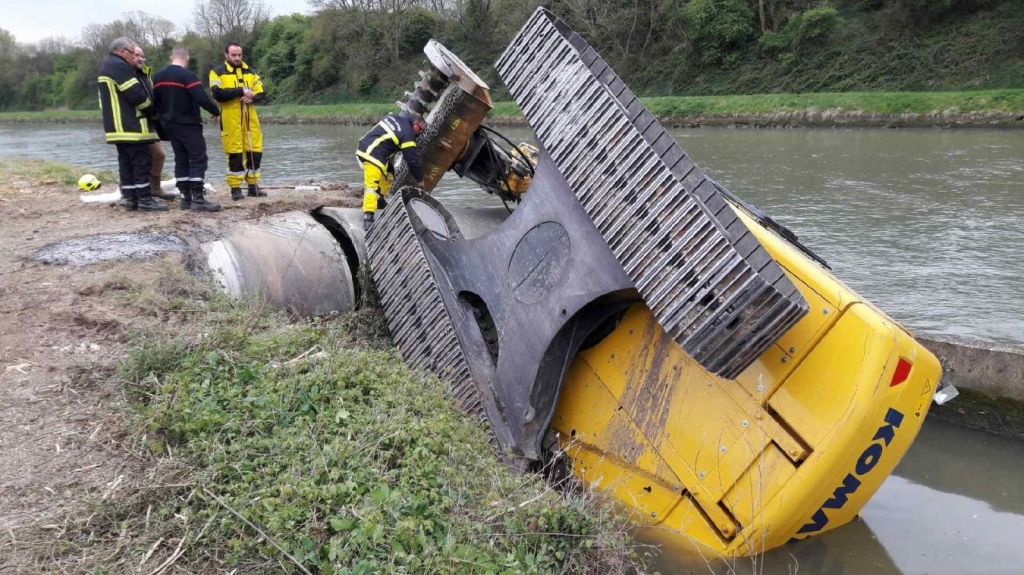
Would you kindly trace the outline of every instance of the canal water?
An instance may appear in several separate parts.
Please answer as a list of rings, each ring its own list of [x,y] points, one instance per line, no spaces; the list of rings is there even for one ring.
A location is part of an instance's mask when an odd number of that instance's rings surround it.
[[[802,241],[829,262],[837,277],[911,330],[926,335],[950,335],[1024,347],[1024,185],[1024,132],[1004,130],[793,129],[789,130],[683,129],[671,133],[706,172],[742,198],[758,206],[799,235]],[[361,172],[353,151],[366,127],[311,125],[268,125],[262,171],[266,183],[323,180],[361,182]],[[104,143],[100,127],[89,124],[7,125],[0,125],[0,155],[50,159],[88,167],[116,169],[116,150]],[[435,195],[450,204],[500,206],[499,200],[482,192],[474,183],[448,175]],[[219,137],[208,137],[211,151],[210,181],[221,190],[225,166],[219,151]],[[533,139],[528,129],[505,129],[513,140]],[[173,170],[170,156],[165,171]]]
[[[953,335],[1024,348],[1024,131],[974,130],[791,129],[787,130],[698,129],[672,131],[674,137],[705,171],[742,198],[764,209],[830,263],[837,277],[913,331],[926,335]],[[863,511],[861,519],[840,529],[749,559],[727,561],[699,557],[693,550],[672,545],[657,531],[644,532],[643,540],[667,545],[655,564],[664,573],[1024,573],[1024,546],[1017,544],[1024,529],[1024,444],[929,421],[902,462]],[[361,172],[352,152],[365,127],[302,125],[268,125],[263,175],[267,184],[315,180],[361,182]],[[86,167],[116,169],[116,153],[94,125],[0,125],[0,155],[55,160]],[[435,193],[445,203],[467,206],[501,206],[499,200],[450,175]],[[211,151],[210,181],[221,190],[224,167],[216,137],[208,139]],[[513,140],[532,139],[529,129],[505,129]]]

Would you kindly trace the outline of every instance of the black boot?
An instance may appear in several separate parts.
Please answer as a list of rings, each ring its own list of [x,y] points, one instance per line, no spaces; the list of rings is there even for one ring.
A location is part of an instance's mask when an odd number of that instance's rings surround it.
[[[135,196],[137,200],[138,211],[167,211],[169,207],[157,201],[151,195],[149,186],[144,188],[137,188],[135,191]]]
[[[241,191],[240,187],[232,187],[231,190],[231,199],[234,201],[239,201],[244,199],[244,196]]]
[[[202,182],[194,183],[190,193],[192,198],[190,210],[195,211],[214,212],[219,211],[223,208],[219,203],[206,200],[204,184]]]
[[[118,206],[124,208],[128,211],[136,211],[138,208],[138,204],[132,192],[127,192],[122,189],[122,198],[118,201]]]
[[[193,199],[192,189],[191,191],[189,184],[179,184],[179,191],[181,195],[179,206],[179,210],[189,210]]]
[[[248,196],[253,197],[267,197],[267,193],[261,190],[257,184],[248,184]]]

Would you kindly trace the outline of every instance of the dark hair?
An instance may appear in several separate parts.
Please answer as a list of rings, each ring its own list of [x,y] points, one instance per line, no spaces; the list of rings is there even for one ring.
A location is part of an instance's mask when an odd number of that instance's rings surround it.
[[[227,54],[230,48],[234,46],[238,46],[241,50],[242,46],[239,44],[234,42],[230,42],[232,43],[229,43],[225,46],[224,53]]]

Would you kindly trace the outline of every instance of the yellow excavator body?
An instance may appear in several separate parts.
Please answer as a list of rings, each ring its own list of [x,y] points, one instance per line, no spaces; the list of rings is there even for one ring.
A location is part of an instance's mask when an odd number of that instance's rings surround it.
[[[747,556],[844,525],[855,517],[896,466],[920,430],[942,372],[938,360],[897,323],[864,300],[794,246],[742,210],[733,208],[795,283],[812,308],[810,312],[735,380],[719,379],[693,360],[664,332],[644,303],[634,304],[611,333],[594,346],[579,353],[568,370],[552,423],[575,476],[586,486],[605,490],[643,521],[698,547],[725,556]]]
[[[498,233],[451,242],[445,212],[431,206],[435,228],[401,210],[387,210],[366,240],[374,276],[393,335],[410,366],[431,369],[453,382],[453,397],[471,413],[489,417],[498,444],[531,461],[541,461],[549,448],[546,413],[574,474],[586,487],[604,490],[634,514],[634,518],[707,552],[729,557],[752,555],[844,525],[853,519],[891,473],[918,434],[942,374],[938,360],[897,323],[844,285],[824,266],[763,222],[758,214],[701,173],[668,134],[585,41],[543,9],[538,9],[495,66],[543,145],[500,150],[481,123],[491,105],[487,87],[442,45],[427,44],[432,69],[424,74],[407,106],[432,110],[419,141],[428,169],[427,193],[449,168],[505,199],[524,200]],[[633,303],[612,327],[584,322],[591,310],[577,304],[581,292],[605,306],[632,291],[648,300],[676,334],[674,339],[644,301]],[[608,334],[584,350],[568,344],[577,328]],[[707,262],[740,252],[744,262],[726,275]],[[570,279],[559,274],[589,257],[607,263],[607,273],[580,267]],[[756,300],[732,291],[740,276],[750,283],[741,289],[772,296]],[[682,318],[723,333],[690,335]],[[601,238],[594,239],[573,215],[582,210]],[[410,189],[408,202],[426,210],[427,196]],[[683,297],[699,282],[708,303]],[[691,279],[679,272],[686,257],[696,262]],[[729,214],[729,206],[757,240],[753,243]],[[572,348],[568,369],[559,353]],[[622,264],[621,282],[609,266]],[[664,218],[650,216],[662,208],[672,213]],[[551,301],[566,302],[559,315]],[[650,219],[643,227],[629,217]],[[601,240],[611,251],[593,248]]]

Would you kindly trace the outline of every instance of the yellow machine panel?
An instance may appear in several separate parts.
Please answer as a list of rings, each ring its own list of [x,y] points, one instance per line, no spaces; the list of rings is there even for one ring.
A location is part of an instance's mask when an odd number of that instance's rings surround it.
[[[588,486],[606,489],[642,520],[679,535],[679,539],[725,556],[746,556],[842,525],[856,516],[906,452],[920,428],[942,371],[937,360],[896,323],[867,303],[789,243],[737,209],[746,224],[787,273],[809,303],[812,311],[734,381],[713,376],[688,356],[664,333],[645,304],[633,305],[610,335],[593,347],[579,353],[567,373],[552,424],[578,478]]]

